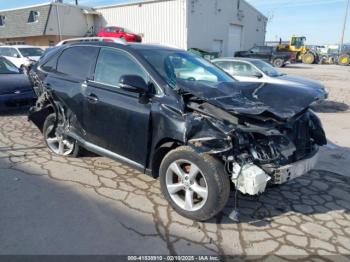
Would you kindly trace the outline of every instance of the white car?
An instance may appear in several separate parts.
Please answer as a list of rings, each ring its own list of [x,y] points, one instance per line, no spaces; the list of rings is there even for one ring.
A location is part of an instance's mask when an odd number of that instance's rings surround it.
[[[306,78],[291,76],[280,72],[275,68],[269,64],[263,61],[258,59],[244,58],[221,58],[210,61],[235,78],[237,80],[243,82],[255,82],[281,84],[288,85],[292,85],[300,87],[307,86],[316,88],[324,90],[326,93],[326,99],[328,96],[328,91],[320,82]]]
[[[14,64],[15,66],[24,70],[31,64],[34,62],[38,61],[44,51],[42,48],[36,46],[22,45],[14,45],[12,46],[0,46],[0,56],[2,56],[6,58]]]

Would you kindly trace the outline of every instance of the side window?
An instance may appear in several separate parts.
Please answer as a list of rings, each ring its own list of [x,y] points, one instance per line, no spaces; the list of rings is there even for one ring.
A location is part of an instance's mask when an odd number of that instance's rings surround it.
[[[6,26],[5,25],[5,23],[6,17],[2,15],[0,15],[0,27]]]
[[[253,47],[250,51],[254,53],[259,53],[261,51],[259,47]]]
[[[147,74],[139,64],[130,56],[126,52],[110,49],[105,48],[101,50],[97,62],[95,72],[95,81],[101,83],[114,86],[118,86],[119,82],[121,76],[126,75],[138,75],[144,78],[145,81],[148,82]]]
[[[57,61],[58,55],[54,55],[54,56],[50,58],[47,62],[42,65],[41,67],[43,70],[48,72],[55,71],[57,66]]]
[[[79,79],[86,79],[92,71],[94,66],[99,49],[95,47],[85,46],[78,46],[76,47],[71,47],[64,50],[58,59],[57,68],[57,72],[67,75],[69,75]]]
[[[28,18],[27,23],[32,23],[37,22],[40,14],[38,11],[32,11],[34,10],[30,11]]]
[[[241,62],[233,62],[233,69],[234,75],[239,76],[245,76],[250,77],[255,76],[258,72],[253,66],[247,63]]]
[[[262,53],[266,54],[270,54],[271,52],[271,48],[269,47],[263,47],[262,49]]]
[[[0,51],[1,49],[0,55],[4,56],[13,57],[17,57],[19,55],[18,51],[14,48],[1,48]]]
[[[227,61],[221,61],[214,63],[226,72],[232,75],[233,75],[232,65],[231,62]]]

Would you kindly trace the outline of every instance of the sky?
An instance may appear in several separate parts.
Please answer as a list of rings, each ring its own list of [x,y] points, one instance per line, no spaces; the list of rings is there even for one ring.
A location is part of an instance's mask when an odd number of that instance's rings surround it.
[[[302,35],[307,37],[308,44],[328,44],[339,43],[345,14],[346,0],[246,0],[269,18],[267,29],[266,40],[272,41],[282,39],[286,41],[293,35]],[[0,0],[0,10],[4,9],[43,3],[50,1],[48,0]],[[98,6],[123,2],[129,2],[133,0],[79,0],[79,4],[91,6]],[[350,44],[350,14],[348,14],[348,19],[345,37],[345,42]],[[75,0],[64,0],[64,2],[73,3]]]

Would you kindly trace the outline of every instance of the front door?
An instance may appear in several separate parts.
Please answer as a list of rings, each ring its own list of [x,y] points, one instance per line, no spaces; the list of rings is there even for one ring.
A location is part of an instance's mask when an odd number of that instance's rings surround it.
[[[88,81],[87,85],[83,93],[85,97],[84,116],[84,123],[86,127],[87,139],[89,142],[101,147],[130,160],[144,166],[146,161],[148,140],[149,136],[149,126],[151,103],[140,103],[139,98],[139,94],[129,92],[119,88],[119,80],[122,75],[138,75],[142,77],[148,82],[148,75],[132,56],[125,51],[113,48],[102,48],[98,57],[93,81]]]

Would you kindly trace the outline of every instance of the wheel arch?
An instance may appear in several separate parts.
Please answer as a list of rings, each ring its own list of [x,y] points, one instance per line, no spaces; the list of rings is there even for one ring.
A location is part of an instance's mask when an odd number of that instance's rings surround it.
[[[53,105],[49,104],[48,103],[45,107],[38,111],[33,111],[29,113],[28,119],[34,123],[42,133],[43,130],[43,126],[46,119],[49,114],[55,113],[55,109],[54,109]]]
[[[162,139],[156,144],[156,145],[153,151],[154,152],[152,156],[152,158],[150,162],[151,172],[151,176],[155,178],[159,177],[159,171],[160,165],[165,156],[172,150],[178,147],[183,145],[183,142],[180,141],[172,138],[167,137]]]

